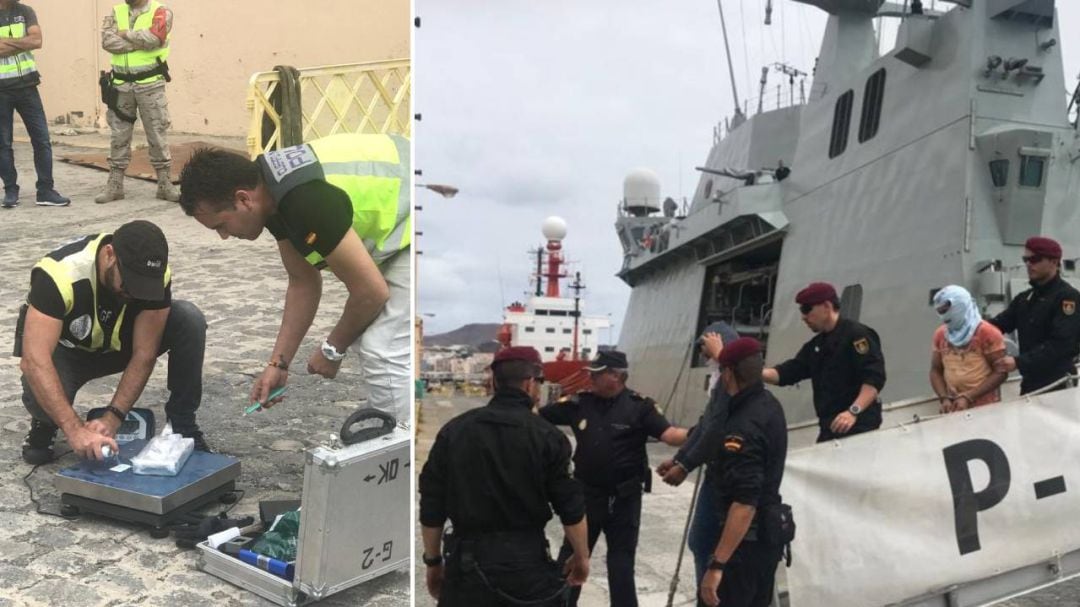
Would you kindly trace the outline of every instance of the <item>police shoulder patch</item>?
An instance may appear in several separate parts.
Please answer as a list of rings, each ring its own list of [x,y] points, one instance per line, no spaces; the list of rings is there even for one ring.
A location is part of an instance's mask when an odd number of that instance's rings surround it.
[[[870,346],[869,342],[867,338],[860,338],[853,341],[853,346],[856,352],[861,355],[865,355],[869,352]]]
[[[1069,300],[1065,299],[1067,300],[1062,300],[1062,312],[1066,315],[1074,315],[1076,308],[1076,300]]]
[[[305,243],[309,246],[313,246],[317,240],[317,234],[314,232],[309,232],[305,238]]]
[[[744,440],[742,436],[737,434],[730,434],[724,437],[723,446],[724,450],[730,453],[737,453],[741,452],[744,446]]]

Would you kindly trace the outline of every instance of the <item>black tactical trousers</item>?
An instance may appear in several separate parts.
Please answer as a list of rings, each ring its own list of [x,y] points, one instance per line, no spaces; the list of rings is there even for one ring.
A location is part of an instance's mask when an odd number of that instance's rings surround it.
[[[469,535],[447,539],[446,575],[438,602],[439,607],[498,607],[520,605],[535,607],[564,607],[566,603],[566,586],[559,570],[551,558],[547,541],[541,529],[527,532],[506,532]]]
[[[773,597],[776,567],[781,558],[783,547],[770,545],[759,541],[744,541],[739,546],[726,565],[719,589],[718,596],[723,607],[769,607]],[[701,599],[699,587],[698,602],[699,607],[706,605]]]
[[[605,493],[596,494],[586,486],[586,511],[590,554],[597,543],[601,531],[605,537],[607,549],[607,570],[610,593],[610,604],[614,607],[638,607],[634,573],[635,557],[640,525],[642,497],[640,490],[625,496],[610,496]],[[568,559],[573,550],[565,541],[557,561],[561,564]],[[570,605],[576,606],[581,588],[572,588]]]
[[[202,374],[206,337],[206,321],[201,311],[191,302],[173,300],[158,355],[169,353],[167,385],[170,393],[164,412],[177,433],[196,426],[195,415],[201,402],[202,388]],[[130,361],[131,354],[118,352],[93,353],[57,345],[52,358],[67,398],[73,403],[78,390],[90,380],[121,373]],[[53,423],[37,401],[26,378],[22,376],[22,401],[31,416],[41,421]],[[90,403],[94,406],[106,406],[108,402]]]

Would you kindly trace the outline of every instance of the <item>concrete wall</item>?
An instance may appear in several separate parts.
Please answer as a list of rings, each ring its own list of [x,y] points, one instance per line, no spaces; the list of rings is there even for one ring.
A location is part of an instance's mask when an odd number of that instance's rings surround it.
[[[409,57],[411,28],[409,0],[306,0],[302,2],[255,0],[187,0],[165,4],[174,10],[170,63],[173,80],[168,89],[174,131],[229,136],[245,136],[248,122],[245,101],[248,81],[252,73],[270,70],[278,64],[306,67]],[[49,120],[71,115],[77,124],[104,124],[97,83],[99,71],[109,66],[109,56],[100,47],[100,28],[103,17],[110,12],[115,0],[31,0],[24,2],[36,10],[43,31],[44,47],[35,53],[42,76],[41,93]]]

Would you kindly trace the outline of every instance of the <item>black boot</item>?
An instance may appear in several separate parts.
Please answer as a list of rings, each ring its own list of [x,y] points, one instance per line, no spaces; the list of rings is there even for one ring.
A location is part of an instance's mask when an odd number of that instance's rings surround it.
[[[22,457],[25,462],[31,465],[38,465],[50,462],[54,459],[53,443],[58,429],[55,425],[32,418],[30,428],[22,446]]]
[[[194,450],[210,453],[217,453],[208,444],[205,439],[204,435],[197,425],[186,427],[174,428],[174,433],[180,434],[186,438],[192,438],[194,441]]]

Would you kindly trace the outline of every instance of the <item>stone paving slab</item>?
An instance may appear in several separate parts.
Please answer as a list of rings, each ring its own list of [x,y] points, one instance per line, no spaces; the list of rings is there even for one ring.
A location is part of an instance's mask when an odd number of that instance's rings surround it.
[[[194,568],[195,552],[178,549],[172,540],[154,540],[140,527],[89,516],[73,521],[37,514],[22,478],[31,470],[18,455],[29,417],[22,406],[18,360],[10,356],[17,309],[25,299],[31,265],[62,242],[86,234],[112,230],[133,218],[149,219],[159,225],[169,238],[175,298],[196,302],[209,320],[203,402],[198,418],[211,445],[242,460],[242,474],[237,486],[246,492],[232,514],[256,516],[259,500],[298,498],[303,482],[304,449],[325,442],[364,398],[358,387],[360,371],[355,358],[347,358],[336,381],[305,374],[304,362],[335,323],[348,293],[337,280],[325,280],[323,304],[290,376],[288,398],[274,409],[245,417],[240,415],[253,378],[261,371],[272,348],[282,310],[286,280],[273,240],[266,236],[254,242],[225,241],[184,215],[177,204],[153,199],[154,184],[130,179],[125,184],[127,199],[103,205],[92,202],[107,177],[102,172],[58,162],[54,166],[57,189],[74,200],[68,208],[35,207],[31,146],[17,141],[15,151],[23,198],[16,210],[0,210],[0,489],[0,607],[26,605],[87,607],[212,605],[216,607],[264,606],[271,603]],[[383,606],[408,605],[411,583],[407,572],[386,575],[318,603],[326,606],[367,605]],[[57,512],[60,500],[51,483],[57,469],[76,463],[70,454],[57,463],[40,467],[29,480],[44,510]],[[167,358],[162,356],[139,402],[164,420]],[[75,404],[79,412],[108,404],[119,376],[90,382],[79,394]],[[101,137],[79,135],[80,147],[54,146],[54,153],[90,151],[101,146]],[[242,140],[217,142],[243,150]],[[286,450],[271,449],[286,440]],[[57,452],[68,451],[62,440]]]

